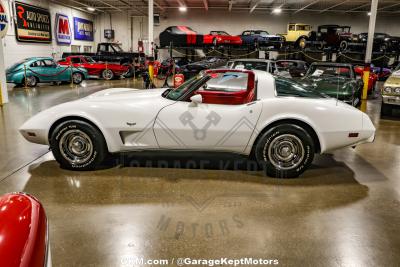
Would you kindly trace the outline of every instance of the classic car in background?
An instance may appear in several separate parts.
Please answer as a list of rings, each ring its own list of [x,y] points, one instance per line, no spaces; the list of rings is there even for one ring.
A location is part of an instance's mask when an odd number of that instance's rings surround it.
[[[233,36],[224,31],[212,31],[208,34],[204,34],[203,44],[206,45],[211,45],[215,46],[220,45],[242,45],[242,39],[238,36]]]
[[[167,47],[171,45],[175,47],[186,46],[196,46],[203,45],[203,35],[198,33],[189,27],[185,26],[170,26],[160,33],[159,37],[160,43],[160,47]]]
[[[280,49],[283,45],[284,41],[284,37],[277,35],[272,35],[267,32],[268,31],[262,30],[247,30],[242,32],[240,36],[242,40],[244,45],[255,47],[272,47],[276,49]]]
[[[134,90],[127,88],[116,88],[100,91],[84,98],[52,107],[35,115],[21,126],[20,133],[30,142],[49,145],[55,158],[62,167],[78,171],[95,169],[102,164],[109,153],[118,153],[122,151],[158,149],[188,151],[199,150],[211,152],[220,151],[239,153],[249,156],[254,155],[259,164],[269,176],[286,178],[297,177],[311,165],[315,153],[321,153],[374,140],[375,128],[367,114],[346,104],[319,93],[289,79],[275,77],[265,71],[231,70],[206,70],[175,89]],[[209,125],[207,131],[195,125]],[[85,118],[79,119],[81,114],[85,114]],[[237,125],[247,125],[238,128]]]
[[[278,69],[282,71],[283,70],[285,70],[289,72],[290,76],[294,78],[297,77],[303,77],[306,73],[308,69],[308,65],[309,64],[304,61],[300,60],[277,60],[276,63]]]
[[[225,65],[227,61],[227,60],[222,58],[216,57],[211,57],[196,62],[190,63],[180,68],[180,73],[184,74],[185,80],[186,80],[196,75],[201,71],[214,68],[218,68]]]
[[[382,89],[382,98],[381,115],[385,116],[390,114],[391,116],[393,107],[400,107],[400,63],[395,69],[391,76],[386,80]]]
[[[284,77],[291,78],[289,72],[283,69],[278,68],[276,62],[272,60],[264,59],[236,59],[234,60],[229,60],[225,66],[229,69],[250,70],[256,70],[265,71],[272,74],[277,75]]]
[[[37,199],[25,193],[13,193],[0,196],[0,258],[1,266],[14,267],[19,267],[23,266],[30,267],[51,267],[51,257],[48,230],[48,221],[43,207]]]
[[[389,34],[383,33],[376,33],[374,34],[373,43],[373,51],[385,51],[389,52],[398,51],[400,50],[399,44],[400,46],[400,38],[398,37],[390,36]],[[361,33],[353,36],[352,44],[352,48],[361,50],[359,49],[365,50],[367,45],[368,35],[368,33]]]
[[[316,47],[321,50],[326,47],[342,51],[346,51],[352,41],[352,33],[350,32],[351,26],[329,25],[319,25],[317,32],[314,31],[310,32],[309,37],[307,44],[311,44],[312,46]]]
[[[284,37],[285,42],[288,44],[298,48],[305,48],[306,46],[306,42],[311,31],[312,27],[312,26],[308,24],[296,23],[289,23],[287,27],[287,33],[285,34],[278,34],[283,37]]]
[[[117,64],[110,63],[98,62],[94,61],[91,57],[87,56],[69,56],[57,62],[64,66],[71,66],[79,68],[83,68],[87,70],[89,76],[93,76],[100,77],[107,80],[110,80],[114,78],[120,77],[129,72],[129,66]]]
[[[357,79],[352,65],[343,63],[312,63],[308,71],[304,77],[299,80],[303,85],[308,86],[316,90],[333,98],[336,98],[349,104],[355,106],[359,106],[361,98],[363,86],[363,82],[361,79]]]
[[[58,65],[51,57],[31,57],[33,58],[28,58],[16,63],[6,70],[6,75],[7,83],[13,83],[17,85],[22,85],[27,84],[27,86],[34,87],[39,83],[60,82],[71,82],[71,79],[74,84],[80,84],[84,80],[88,78],[88,74],[87,70],[83,68],[78,68]],[[25,73],[26,75],[26,81],[25,80]]]
[[[373,91],[375,87],[378,80],[378,75],[375,73],[371,71],[369,75],[368,90],[368,94],[371,94]],[[354,70],[357,76],[361,79],[363,78],[364,70],[365,67],[361,65],[354,65]]]

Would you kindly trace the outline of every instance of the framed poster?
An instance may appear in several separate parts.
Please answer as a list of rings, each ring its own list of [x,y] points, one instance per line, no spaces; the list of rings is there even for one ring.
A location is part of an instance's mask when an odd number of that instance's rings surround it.
[[[76,40],[89,41],[94,41],[93,22],[88,20],[76,17],[74,17],[74,39]]]
[[[24,42],[28,42],[51,43],[52,40],[50,14],[49,10],[34,6],[19,2],[15,2],[16,20],[16,26],[15,28],[17,41]]]
[[[72,40],[72,33],[69,21],[69,17],[66,15],[57,13],[56,16],[55,26],[55,30],[56,40],[58,44],[63,45],[70,45]]]
[[[9,23],[9,19],[6,8],[3,5],[2,1],[0,0],[0,39],[5,37],[7,33]]]

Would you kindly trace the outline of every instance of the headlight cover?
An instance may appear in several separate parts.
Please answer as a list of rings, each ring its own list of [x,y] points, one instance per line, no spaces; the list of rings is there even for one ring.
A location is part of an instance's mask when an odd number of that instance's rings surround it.
[[[392,92],[392,88],[388,87],[385,87],[384,89],[384,93],[391,94]]]
[[[400,94],[400,87],[398,87],[394,89],[394,93],[396,94]]]

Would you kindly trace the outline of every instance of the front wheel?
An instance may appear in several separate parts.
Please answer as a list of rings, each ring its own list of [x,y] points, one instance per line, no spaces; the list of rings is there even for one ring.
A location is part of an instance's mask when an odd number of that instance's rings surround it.
[[[313,160],[315,151],[314,143],[310,135],[306,130],[299,126],[294,124],[281,124],[270,129],[263,134],[257,143],[255,149],[255,156],[258,163],[266,172],[267,176],[282,178],[293,178],[297,177],[305,171],[311,164]]]
[[[106,80],[112,80],[114,77],[115,76],[113,71],[109,69],[106,69],[102,71],[102,78]]]
[[[84,79],[82,74],[78,72],[74,73],[73,72],[72,79],[72,80],[74,84],[78,84],[82,83],[83,79]]]
[[[97,168],[105,159],[108,153],[106,143],[102,134],[97,128],[86,122],[78,120],[70,120],[59,124],[52,133],[49,141],[54,156],[57,161],[63,168],[75,170],[92,170]]]
[[[301,38],[297,41],[297,48],[301,49],[305,49],[306,47],[306,39],[303,37]]]

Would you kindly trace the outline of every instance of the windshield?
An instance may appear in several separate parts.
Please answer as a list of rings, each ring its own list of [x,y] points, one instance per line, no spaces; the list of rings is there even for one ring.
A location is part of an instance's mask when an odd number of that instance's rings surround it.
[[[213,31],[212,30],[211,35],[218,35],[225,36],[229,36],[229,34],[223,31]]]
[[[259,32],[258,33],[258,34],[264,37],[269,35],[270,34],[266,31],[261,31]]]
[[[123,52],[123,50],[119,44],[112,44],[112,46],[116,52]]]
[[[202,74],[199,74],[191,78],[178,87],[174,89],[167,89],[170,90],[165,92],[168,92],[164,97],[171,100],[179,100],[183,98],[186,94],[192,91],[192,89],[196,88],[202,84],[205,79],[206,81],[209,77]]]
[[[278,96],[288,96],[297,97],[318,98],[327,98],[328,96],[312,89],[304,86],[292,80],[281,77],[277,77],[275,80],[277,97]]]
[[[97,62],[93,60],[93,58],[86,56],[85,58],[88,63],[95,63]]]
[[[320,65],[312,65],[307,73],[306,77],[310,78],[323,77],[335,77],[350,78],[352,77],[351,73],[351,67],[347,66],[340,66]]]

